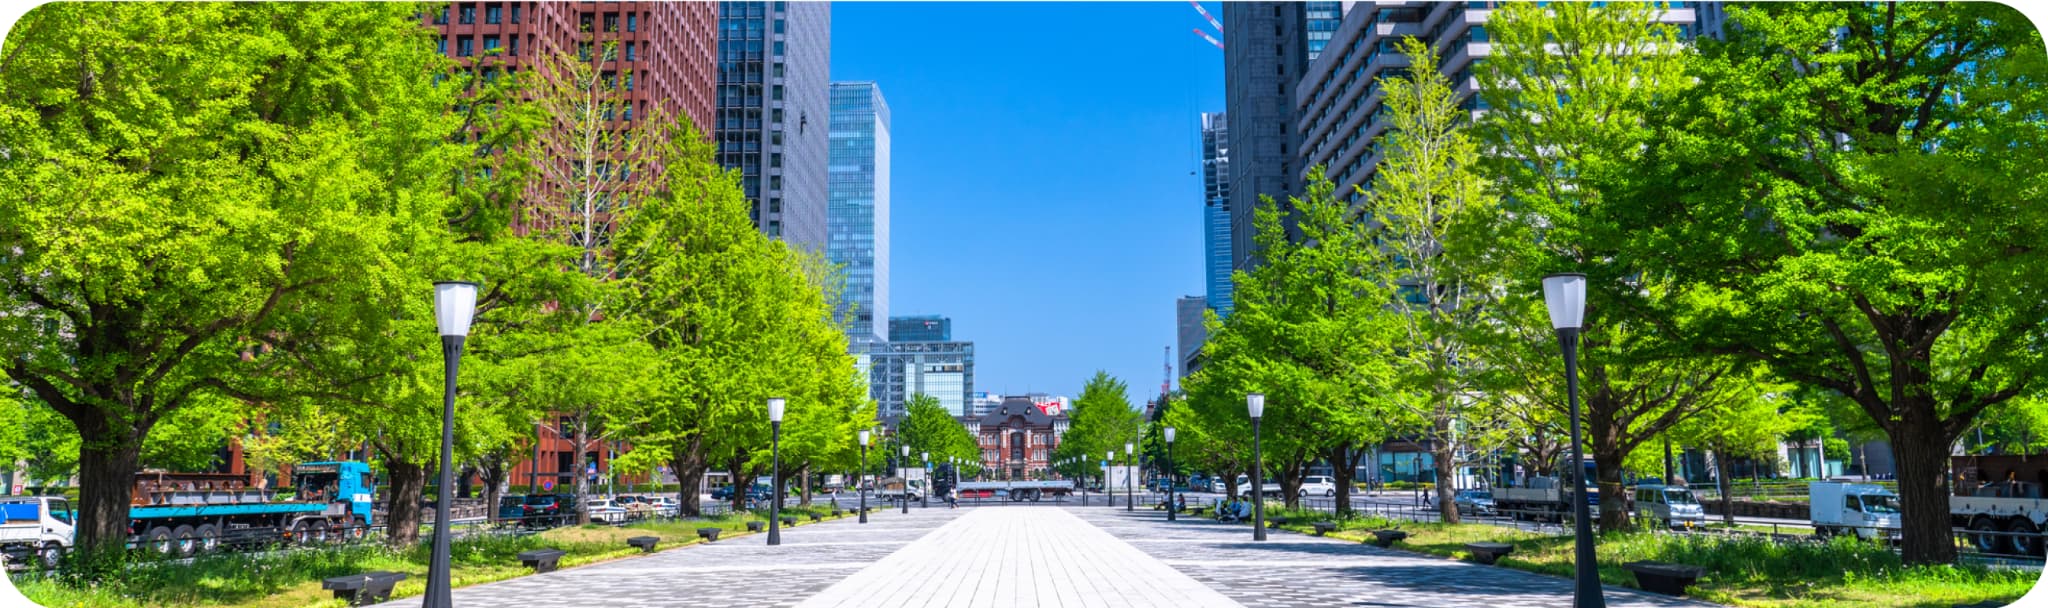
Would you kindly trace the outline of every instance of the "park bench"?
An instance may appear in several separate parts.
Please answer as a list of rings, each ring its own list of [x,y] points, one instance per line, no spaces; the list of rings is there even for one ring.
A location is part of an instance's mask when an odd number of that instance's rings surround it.
[[[749,532],[759,532],[765,527],[765,522],[759,521],[746,521],[746,527]]]
[[[830,512],[833,517],[838,517],[843,516],[844,510],[836,507]]]
[[[715,542],[722,532],[722,528],[710,527],[706,528],[697,528],[696,532],[698,536],[708,542]]]
[[[636,536],[627,539],[627,544],[632,547],[639,548],[645,553],[650,553],[654,551],[660,538],[653,536]]]
[[[557,569],[559,560],[566,552],[562,550],[553,548],[541,548],[518,553],[517,558],[526,566],[533,568],[536,573],[550,572]]]
[[[809,520],[812,522],[820,522],[822,519],[822,515],[818,513],[813,512],[808,514]]]
[[[349,575],[322,579],[322,589],[332,590],[335,598],[345,600],[349,606],[363,606],[388,600],[396,584],[408,576],[404,573],[378,571],[361,574]]]
[[[1339,527],[1334,522],[1324,521],[1311,523],[1315,536],[1324,536],[1329,532],[1334,531]]]
[[[1209,507],[1205,505],[1197,505],[1195,506],[1191,506],[1188,510],[1191,515],[1199,517],[1203,515],[1203,512]]]
[[[796,524],[796,518],[789,516],[784,516],[779,519],[784,527],[794,527]]]
[[[1287,524],[1289,520],[1285,517],[1272,517],[1266,519],[1268,529],[1283,526]]]
[[[1408,535],[1405,531],[1389,529],[1387,530],[1377,530],[1373,531],[1375,539],[1372,543],[1376,546],[1384,548],[1391,547],[1394,542],[1404,540]]]
[[[1626,562],[1623,567],[1634,574],[1641,589],[1655,593],[1676,596],[1684,595],[1685,588],[1693,584],[1704,572],[1704,567],[1649,561]]]
[[[1483,542],[1465,543],[1464,548],[1477,563],[1491,565],[1500,557],[1513,552],[1514,546],[1506,543]]]

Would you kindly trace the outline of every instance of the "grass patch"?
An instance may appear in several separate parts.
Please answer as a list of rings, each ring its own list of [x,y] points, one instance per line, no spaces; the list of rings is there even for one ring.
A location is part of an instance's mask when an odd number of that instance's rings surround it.
[[[423,594],[432,545],[425,543],[401,551],[377,545],[355,545],[272,553],[225,553],[204,555],[187,564],[141,560],[122,569],[119,576],[98,580],[75,581],[28,576],[12,579],[16,587],[30,599],[49,608],[138,608],[162,606],[188,606],[212,608],[340,608],[346,605],[319,586],[323,578],[373,571],[407,572],[408,578],[394,589],[393,599]],[[766,511],[681,520],[639,522],[620,527],[596,525],[562,527],[530,535],[489,535],[457,539],[450,547],[452,585],[460,587],[520,577],[531,572],[515,558],[519,552],[548,546],[566,551],[559,566],[567,568],[634,556],[642,552],[625,544],[626,537],[657,536],[661,550],[700,543],[697,528],[716,527],[724,530],[720,542],[745,534],[746,521],[766,521]],[[784,514],[807,526],[810,511],[832,520],[830,504],[784,508]]]
[[[2010,603],[2026,593],[2041,576],[2033,569],[1992,569],[1979,566],[1907,566],[1885,546],[1840,536],[1827,543],[1781,544],[1758,538],[1731,538],[1634,532],[1604,534],[1597,544],[1600,579],[1610,585],[1638,588],[1633,574],[1622,568],[1623,563],[1642,560],[1680,563],[1705,567],[1706,573],[1688,592],[1691,596],[1716,603],[1759,608],[1825,608],[1850,607],[1920,608],[1984,602]],[[1321,512],[1269,508],[1268,517],[1288,517],[1289,525],[1277,527],[1298,532],[1312,532],[1311,522],[1332,521],[1340,527],[1330,537],[1363,542],[1373,539],[1370,530],[1400,528],[1410,535],[1395,547],[1456,560],[1468,557],[1462,545],[1472,542],[1501,542],[1515,545],[1515,551],[1496,562],[1499,566],[1563,577],[1573,576],[1573,538],[1537,533],[1484,524],[1450,524],[1388,520],[1373,515],[1340,519]]]

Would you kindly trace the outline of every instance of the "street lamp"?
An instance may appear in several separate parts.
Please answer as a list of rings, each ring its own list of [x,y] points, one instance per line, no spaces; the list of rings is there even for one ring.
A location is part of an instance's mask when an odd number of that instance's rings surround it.
[[[1126,475],[1126,494],[1127,512],[1134,511],[1134,504],[1133,481],[1134,474]],[[1136,472],[1134,466],[1134,448],[1133,444],[1128,442],[1123,445],[1126,458],[1127,467],[1133,467],[1132,473]]]
[[[865,486],[862,482],[865,475],[868,471],[867,456],[871,435],[871,430],[863,429],[858,432],[858,438],[861,448],[861,469],[854,482],[859,493],[859,508],[858,523],[867,523],[867,509],[865,501]]]
[[[1163,437],[1167,447],[1165,459],[1166,479],[1166,486],[1169,492],[1166,498],[1167,516],[1168,521],[1177,521],[1174,500],[1174,469],[1171,458],[1172,454],[1172,446],[1175,439],[1175,427],[1168,426],[1163,429]]]
[[[1253,503],[1255,519],[1253,541],[1266,541],[1266,534],[1263,515],[1262,474],[1262,461],[1260,449],[1260,425],[1265,403],[1264,395],[1260,393],[1249,393],[1247,397],[1247,405],[1254,436],[1253,449],[1254,463],[1251,480],[1251,493],[1254,498]]]
[[[921,508],[929,508],[929,496],[936,487],[932,479],[932,470],[930,457],[928,452],[921,452],[920,455],[923,462],[924,473],[924,479],[926,483],[925,491],[921,495]]]
[[[908,494],[909,488],[907,475],[904,475],[901,482],[903,486],[903,489],[899,496],[901,500],[901,514],[908,514]],[[900,449],[902,459],[898,462],[907,463],[910,448],[905,444],[901,444]],[[899,435],[899,441],[901,440]]]
[[[774,546],[780,544],[779,523],[779,508],[783,495],[782,482],[779,472],[779,434],[786,401],[782,398],[768,398],[767,403],[768,413],[771,423],[771,454],[772,458],[771,481],[774,495],[771,501],[771,509],[767,545]]]
[[[1576,581],[1574,599],[1574,608],[1605,608],[1604,596],[1599,579],[1583,470],[1580,410],[1578,394],[1577,352],[1579,335],[1582,328],[1585,304],[1586,275],[1578,273],[1561,273],[1545,276],[1542,281],[1545,302],[1563,353],[1570,415],[1572,459],[1570,469],[1578,487],[1573,494],[1575,525],[1575,559]]]
[[[1106,505],[1113,508],[1114,502],[1113,486],[1109,485],[1108,475],[1112,469],[1115,451],[1113,449],[1105,451],[1104,464],[1104,471],[1103,476]]]
[[[454,481],[452,460],[453,432],[453,410],[457,387],[458,369],[465,339],[473,320],[476,306],[478,285],[472,282],[446,281],[435,283],[435,318],[443,346],[445,382],[441,449],[432,557],[424,606],[428,608],[452,608],[450,588],[450,515],[451,491]]]

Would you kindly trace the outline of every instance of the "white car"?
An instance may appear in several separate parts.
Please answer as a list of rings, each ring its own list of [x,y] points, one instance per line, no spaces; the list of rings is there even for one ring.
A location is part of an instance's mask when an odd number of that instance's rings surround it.
[[[589,514],[591,520],[609,523],[624,523],[628,518],[628,510],[615,504],[612,500],[606,499],[590,500],[585,507]]]
[[[1302,497],[1317,496],[1334,497],[1336,486],[1332,478],[1328,476],[1305,476],[1297,494]]]
[[[675,496],[660,496],[648,498],[650,502],[654,507],[656,515],[667,517],[673,517],[677,515],[679,511],[679,503]]]

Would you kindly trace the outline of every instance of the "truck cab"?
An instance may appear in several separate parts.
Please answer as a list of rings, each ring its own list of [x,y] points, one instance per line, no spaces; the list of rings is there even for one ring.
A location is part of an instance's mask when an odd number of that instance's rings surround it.
[[[1858,538],[1873,539],[1898,537],[1900,525],[1899,506],[1897,495],[1877,485],[1839,482],[1812,482],[1809,488],[1810,520],[1818,536],[1826,537],[1841,534],[1852,534]]]
[[[56,567],[61,555],[72,544],[75,516],[67,499],[53,496],[33,496],[29,497],[0,497],[0,552],[5,552],[11,561],[26,562],[25,558],[32,557],[37,565],[47,569]]]
[[[362,526],[372,525],[372,508],[374,504],[374,474],[367,463],[355,461],[304,462],[293,469],[294,487],[298,489],[297,501],[330,504],[326,514],[338,521],[357,521]],[[350,537],[359,537],[367,531],[352,525],[343,535]]]

